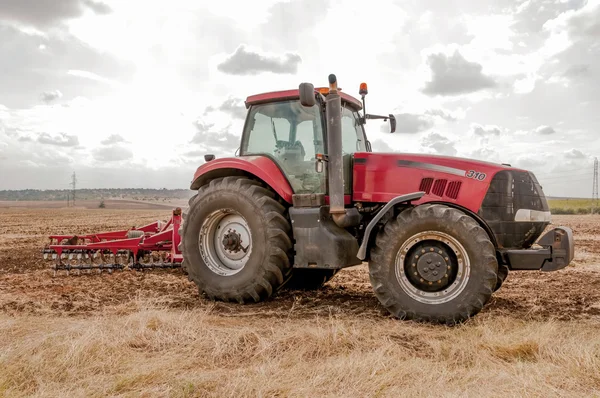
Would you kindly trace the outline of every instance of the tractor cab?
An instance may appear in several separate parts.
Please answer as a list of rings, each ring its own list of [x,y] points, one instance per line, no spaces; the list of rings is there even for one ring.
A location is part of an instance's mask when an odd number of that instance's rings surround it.
[[[294,192],[299,194],[310,193],[326,193],[327,180],[326,168],[318,169],[317,164],[327,153],[326,121],[323,104],[316,103],[309,107],[304,106],[300,103],[298,90],[289,90],[251,96],[246,101],[248,112],[241,141],[240,156],[266,156],[275,162],[286,176]],[[351,172],[351,159],[354,152],[370,152],[370,146],[366,138],[361,116],[359,112],[362,108],[362,103],[343,93],[342,98],[341,136],[345,183],[345,195],[351,195],[349,180]],[[327,95],[329,89],[315,89],[322,94]]]
[[[287,90],[258,94],[247,97],[245,104],[248,110],[241,140],[238,157],[249,159],[265,158],[274,164],[290,186],[292,194],[329,194],[327,185],[329,170],[325,165],[330,155],[328,140],[325,99],[330,97],[330,87],[311,88],[311,96],[315,94],[315,103],[309,106],[301,105],[300,89]],[[368,92],[366,83],[361,83],[359,91],[363,102],[337,89],[341,105],[341,118],[340,147],[342,160],[343,192],[347,204],[353,192],[352,187],[353,161],[356,153],[371,153],[371,145],[366,136],[364,128],[367,119],[378,119],[389,120],[392,134],[395,130],[395,119],[393,115],[381,116],[365,113],[365,96]],[[209,162],[215,159],[214,155],[205,155],[205,160]],[[203,181],[195,179],[195,184]]]

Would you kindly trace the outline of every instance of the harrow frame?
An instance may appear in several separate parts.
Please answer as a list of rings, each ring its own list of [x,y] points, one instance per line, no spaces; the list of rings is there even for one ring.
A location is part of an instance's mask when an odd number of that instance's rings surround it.
[[[134,269],[139,270],[159,268],[180,268],[183,257],[178,248],[180,241],[179,228],[182,221],[182,210],[178,207],[172,211],[171,219],[165,223],[158,221],[139,227],[133,227],[129,229],[81,235],[71,235],[57,234],[49,236],[50,242],[42,251],[44,259],[51,257],[56,260],[54,268],[54,275],[61,270],[67,271],[67,275],[74,270],[80,271],[97,269],[100,273],[104,270],[111,272],[115,270]],[[90,263],[70,264],[74,256],[78,259],[89,259]],[[151,252],[159,252],[161,256],[161,261],[155,263]],[[146,254],[152,259],[149,263],[139,262]],[[118,262],[117,257],[127,257],[126,263]],[[94,264],[94,259],[100,256],[102,261],[100,264]],[[105,255],[114,258],[114,262],[107,262]],[[63,262],[67,257],[69,261]]]

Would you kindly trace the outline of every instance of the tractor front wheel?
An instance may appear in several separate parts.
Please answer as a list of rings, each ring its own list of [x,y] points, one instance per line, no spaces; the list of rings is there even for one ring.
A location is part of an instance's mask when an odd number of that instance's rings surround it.
[[[507,266],[503,264],[499,264],[498,268],[498,272],[496,285],[493,292],[497,291],[501,287],[508,276],[509,272],[509,268]]]
[[[291,270],[290,254],[292,247],[289,221],[284,217],[285,207],[276,200],[273,192],[265,188],[260,182],[243,177],[232,176],[212,180],[209,184],[200,188],[197,195],[192,198],[182,228],[181,249],[184,260],[184,266],[189,278],[197,284],[201,293],[205,294],[211,299],[244,303],[261,301],[271,296],[289,277]]]
[[[398,318],[449,324],[459,323],[478,313],[490,298],[497,281],[498,266],[494,247],[484,229],[479,226],[475,220],[459,210],[442,205],[422,205],[402,211],[398,217],[387,222],[378,234],[370,258],[369,269],[370,279],[377,297],[382,304],[390,313]]]

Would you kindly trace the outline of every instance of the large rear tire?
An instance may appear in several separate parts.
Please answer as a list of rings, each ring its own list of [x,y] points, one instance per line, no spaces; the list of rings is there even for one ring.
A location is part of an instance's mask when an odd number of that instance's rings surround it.
[[[384,307],[393,315],[401,319],[453,324],[461,322],[477,314],[489,300],[497,280],[498,266],[494,247],[485,231],[469,216],[459,210],[442,205],[430,205],[426,204],[405,210],[397,218],[389,220],[379,232],[371,252],[369,267],[370,279],[376,296]]]
[[[243,177],[232,176],[212,180],[209,184],[200,188],[197,195],[192,198],[182,227],[181,242],[181,251],[184,258],[184,271],[188,273],[189,279],[195,282],[201,292],[213,300],[234,301],[241,303],[258,302],[270,297],[289,277],[291,270],[290,254],[292,249],[289,223],[284,215],[287,209],[277,201],[274,193],[263,186],[260,182]]]
[[[321,288],[336,275],[339,270],[337,269],[313,269],[295,268],[289,281],[285,284],[284,289],[291,290],[316,290]]]

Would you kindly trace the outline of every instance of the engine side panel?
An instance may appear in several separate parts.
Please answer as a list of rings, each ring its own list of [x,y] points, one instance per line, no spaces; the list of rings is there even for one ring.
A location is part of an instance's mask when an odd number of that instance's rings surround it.
[[[216,159],[205,163],[197,169],[192,180],[191,189],[196,190],[212,178],[230,175],[239,175],[239,171],[253,175],[261,179],[280,195],[282,199],[291,204],[292,200],[293,191],[288,181],[283,173],[274,161],[265,156],[240,156],[242,157]]]
[[[386,153],[375,153],[361,152],[355,154],[353,165],[353,200],[357,201],[386,203],[397,196],[419,191],[427,192],[421,199],[412,203],[418,204],[435,201],[442,201],[457,204],[477,214],[494,175],[500,170],[507,167],[491,163],[474,161],[464,159],[429,155]]]

